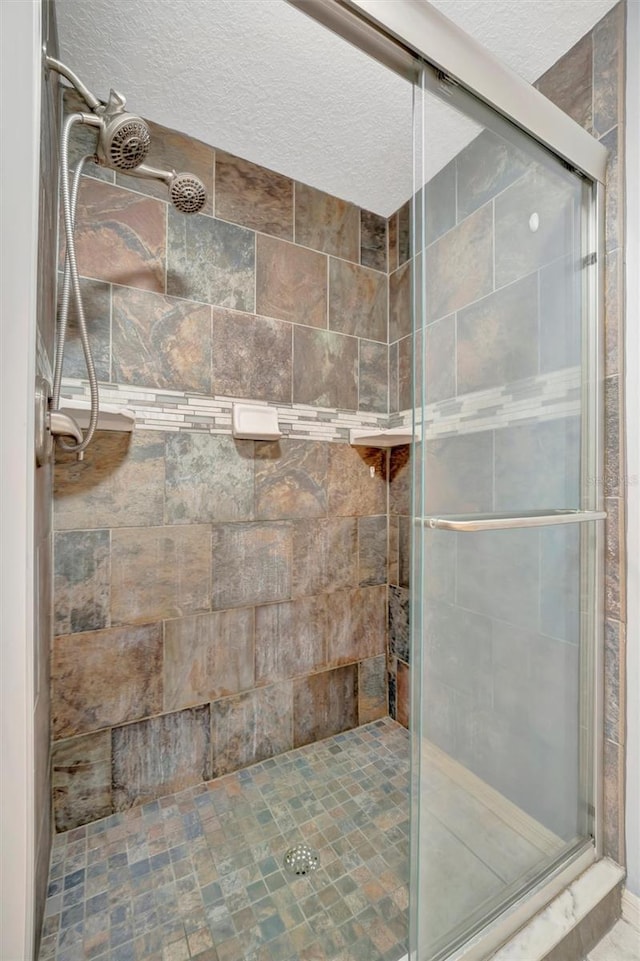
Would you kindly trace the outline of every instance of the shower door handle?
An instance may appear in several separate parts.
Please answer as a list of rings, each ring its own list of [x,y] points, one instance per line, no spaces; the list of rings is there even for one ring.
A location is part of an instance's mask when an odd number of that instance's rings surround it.
[[[466,515],[435,517],[424,517],[424,525],[431,529],[464,532],[492,531],[541,527],[591,522],[606,519],[606,511],[557,510],[549,512],[536,512],[498,516],[492,515]]]

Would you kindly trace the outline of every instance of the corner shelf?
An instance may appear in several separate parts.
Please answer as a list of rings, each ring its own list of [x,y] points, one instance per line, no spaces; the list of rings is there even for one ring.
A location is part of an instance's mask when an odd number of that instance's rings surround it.
[[[112,405],[100,403],[98,419],[96,430],[101,430],[127,432],[133,432],[135,425],[135,413],[128,408],[123,408]],[[70,416],[74,419],[80,428],[85,429],[89,426],[90,414],[90,404],[83,400],[61,397],[59,408],[61,412]]]
[[[359,429],[351,429],[350,434],[350,444],[353,446],[363,446],[385,448],[397,447],[403,445],[412,444],[414,440],[413,428],[409,427],[400,427],[382,430],[373,430],[367,431]]]

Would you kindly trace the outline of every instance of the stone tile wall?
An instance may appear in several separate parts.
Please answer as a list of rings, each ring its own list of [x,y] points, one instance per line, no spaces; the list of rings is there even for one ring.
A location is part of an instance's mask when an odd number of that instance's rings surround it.
[[[154,124],[150,163],[194,171],[208,186],[207,210],[192,218],[175,213],[159,185],[88,166],[79,194],[77,241],[78,258],[103,396],[121,403],[127,391],[140,396],[135,434],[98,433],[82,464],[58,452],[55,483],[55,633],[52,670],[53,788],[56,827],[67,828],[238,768],[387,714],[387,458],[384,452],[347,446],[348,427],[388,417],[387,224],[386,219]],[[234,441],[230,435],[229,400],[237,397],[278,405],[286,435],[279,444]],[[73,313],[65,365],[66,393],[82,394],[84,365]],[[91,133],[77,128],[71,160],[94,148]],[[290,436],[297,429],[317,439]]]
[[[318,441],[284,440],[277,444],[236,441],[226,435],[140,431],[127,435],[99,431],[83,462],[59,454],[55,478],[55,632],[52,661],[53,788],[56,826],[63,830],[388,714],[385,659],[387,640],[387,466],[385,453]]]
[[[625,538],[625,443],[621,424],[624,401],[624,268],[623,255],[624,231],[625,2],[621,1],[570,51],[538,82],[541,91],[577,120],[610,151],[606,186],[605,297],[605,459],[603,480],[607,511],[605,569],[605,664],[604,829],[604,853],[621,864],[625,864],[624,809],[626,683],[626,602],[624,588],[626,577]]]

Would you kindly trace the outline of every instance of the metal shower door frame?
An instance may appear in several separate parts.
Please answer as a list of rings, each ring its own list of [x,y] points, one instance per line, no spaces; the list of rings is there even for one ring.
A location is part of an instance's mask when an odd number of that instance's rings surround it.
[[[582,629],[591,631],[592,662],[586,668],[593,683],[587,693],[592,714],[591,732],[580,748],[591,760],[591,783],[593,838],[517,900],[449,956],[449,961],[483,961],[602,855],[603,789],[603,658],[604,600],[603,399],[604,353],[602,331],[604,315],[604,189],[608,151],[573,120],[425,0],[287,0],[291,4],[414,84],[419,83],[424,65],[432,67],[434,76],[426,82],[437,93],[438,80],[446,80],[460,106],[474,99],[476,120],[492,111],[518,129],[534,151],[538,144],[541,155],[549,151],[586,180],[583,214],[583,310],[581,516],[581,528],[590,533],[581,540],[582,599],[589,593],[589,584],[595,585],[595,596],[589,596],[589,616],[584,618]],[[421,516],[418,523],[421,531],[428,519]]]

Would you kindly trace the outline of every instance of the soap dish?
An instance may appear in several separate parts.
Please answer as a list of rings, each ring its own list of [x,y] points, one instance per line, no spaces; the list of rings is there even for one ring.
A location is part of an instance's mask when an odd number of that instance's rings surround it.
[[[277,413],[275,408],[267,406],[233,403],[232,408],[232,433],[235,438],[242,439],[265,440],[274,441],[282,438],[282,433],[279,428]]]

